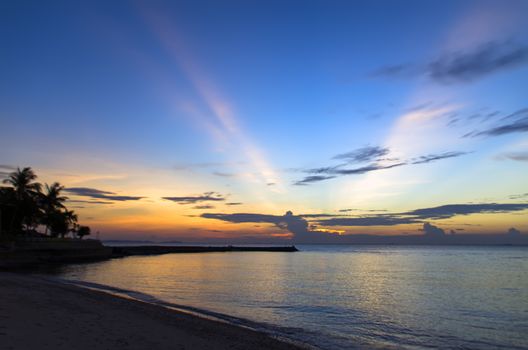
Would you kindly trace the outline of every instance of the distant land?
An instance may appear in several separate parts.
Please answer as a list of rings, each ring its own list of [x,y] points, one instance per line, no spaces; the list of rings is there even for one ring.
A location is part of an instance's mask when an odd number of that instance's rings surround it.
[[[213,239],[188,242],[174,240],[164,241],[142,240],[122,240],[114,239],[101,241],[106,245],[118,245],[122,244],[133,245],[179,244],[200,245],[221,245],[238,244],[247,245],[256,244],[260,245],[264,244],[273,245],[308,244],[318,244],[373,245],[451,245],[508,246],[528,246],[528,235],[519,233],[493,234],[450,234],[432,235],[428,234],[408,235],[390,235],[354,234],[345,235],[327,234],[318,233],[311,235],[297,235],[291,239],[271,239],[267,237],[261,239],[254,237],[247,239],[237,239],[227,240],[223,238],[219,239]]]
[[[309,241],[304,241],[301,239],[293,240],[297,244],[361,244],[366,245],[370,244],[375,245],[489,245],[505,245],[528,246],[528,235],[524,234],[448,234],[435,236],[431,235],[410,235],[382,236],[362,234],[357,234],[353,235],[343,235],[339,236],[335,235],[319,236],[310,237]]]

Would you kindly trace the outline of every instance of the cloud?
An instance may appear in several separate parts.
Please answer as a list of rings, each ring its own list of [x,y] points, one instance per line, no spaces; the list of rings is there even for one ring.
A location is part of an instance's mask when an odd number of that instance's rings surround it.
[[[476,130],[465,134],[461,137],[467,138],[467,137],[490,136],[499,136],[507,134],[523,132],[528,132],[528,108],[523,108],[507,116],[500,119],[500,124],[485,130],[481,131]]]
[[[448,84],[474,81],[497,72],[514,68],[519,67],[528,63],[528,46],[509,42],[498,42],[492,41],[476,47],[470,50],[454,52],[441,55],[425,64],[402,64],[383,67],[373,72],[371,76],[375,77],[392,78],[407,78],[419,76],[425,76],[433,81],[444,84]]]
[[[302,220],[308,224],[307,218],[312,223],[321,226],[358,227],[365,226],[393,226],[405,224],[428,224],[423,228],[425,232],[433,232],[435,228],[424,220],[432,220],[447,219],[459,215],[465,215],[483,213],[505,213],[525,210],[528,209],[528,203],[486,203],[482,204],[453,204],[427,208],[416,209],[411,211],[398,213],[389,213],[354,216],[344,216],[341,214],[303,214],[291,216],[287,214],[288,222],[294,222],[291,220]],[[205,213],[200,216],[204,218],[223,220],[234,223],[268,223],[273,224],[279,227],[284,227],[285,217],[274,215],[250,213],[236,213],[232,214],[212,213]],[[320,233],[321,230],[316,230],[311,233]],[[291,225],[301,225],[299,223]]]
[[[212,173],[213,175],[221,177],[234,177],[235,175],[234,173],[220,172],[216,171]]]
[[[193,209],[197,209],[201,210],[208,209],[214,209],[214,206],[210,205],[197,205],[193,207]]]
[[[453,204],[427,208],[416,209],[408,212],[379,214],[356,216],[328,215],[330,218],[316,221],[321,225],[326,226],[391,226],[403,224],[421,223],[425,220],[434,220],[445,219],[460,215],[466,215],[482,213],[505,213],[525,210],[528,209],[528,203],[506,203],[502,204],[494,203],[486,203],[482,204]],[[315,216],[312,217],[324,217],[323,215]]]
[[[203,213],[199,217],[213,219],[234,223],[270,224],[287,231],[293,236],[294,243],[333,243],[394,244],[398,243],[405,244],[451,243],[456,244],[502,244],[506,242],[502,238],[506,235],[455,235],[455,230],[451,230],[449,235],[441,228],[424,220],[435,219],[443,219],[458,215],[466,215],[472,213],[492,213],[518,211],[528,209],[528,203],[520,204],[504,204],[489,203],[483,204],[449,205],[412,210],[408,212],[360,216],[354,217],[330,214],[306,214],[294,215],[290,210],[283,215],[274,215],[254,213],[234,213],[230,214],[218,213]],[[346,231],[331,230],[324,227],[394,226],[402,224],[422,224],[423,235],[386,236],[366,235],[340,235]],[[519,237],[520,232],[513,228],[509,230],[509,237]],[[464,231],[457,228],[456,231]]]
[[[507,232],[508,235],[514,236],[518,236],[522,233],[520,231],[515,228],[511,227],[513,228],[510,228]]]
[[[294,183],[294,185],[300,186],[310,184],[310,183],[322,181],[330,179],[335,178],[335,176],[325,176],[316,175],[312,176],[308,176]]]
[[[450,218],[456,215],[466,215],[478,213],[502,213],[520,211],[528,209],[528,203],[484,203],[480,204],[452,204],[428,208],[419,209],[399,214],[401,215],[405,215],[417,217],[423,219],[441,219]]]
[[[509,196],[510,199],[519,199],[526,198],[528,197],[528,193],[523,193],[525,194],[521,194],[513,195]]]
[[[524,118],[511,123],[495,127],[484,131],[478,132],[472,135],[473,137],[485,135],[483,136],[499,136],[512,133],[524,132],[528,132],[528,117]]]
[[[343,169],[338,167],[334,167],[311,169],[307,170],[304,172],[313,173],[322,173],[342,176],[347,175],[357,175],[362,174],[373,171],[393,168],[405,165],[407,163],[395,163],[397,164],[385,165],[373,164],[366,166],[358,168],[350,169]],[[309,183],[318,182],[334,178],[337,176],[330,176],[314,175],[312,176],[308,176],[294,183],[296,185],[305,185]]]
[[[390,153],[389,148],[380,147],[376,146],[367,146],[353,151],[337,155],[332,158],[335,159],[341,159],[346,161],[349,163],[353,163],[366,162],[374,160],[384,156]]]
[[[73,188],[66,188],[65,191],[73,194],[77,196],[91,197],[92,198],[109,200],[116,201],[132,201],[139,200],[146,197],[116,195],[116,192],[105,191],[92,188],[80,187],[75,187]]]
[[[436,237],[445,235],[445,231],[442,229],[427,222],[426,221],[423,225],[422,231],[423,231],[425,235],[432,236],[436,236]],[[454,233],[454,231],[451,232]]]
[[[461,152],[457,151],[459,152],[447,152],[439,154],[431,154],[412,159],[411,165],[412,164],[423,164],[432,162],[438,160],[457,157],[468,154],[468,152]]]
[[[407,224],[418,223],[422,221],[409,217],[403,217],[396,215],[386,214],[388,215],[382,214],[383,215],[378,215],[355,217],[348,217],[342,218],[339,217],[322,220],[319,220],[318,223],[324,226],[351,226],[349,227],[358,226],[391,226],[403,224]]]
[[[528,162],[528,151],[524,152],[509,152],[499,155],[499,159],[506,159],[523,162]]]
[[[204,213],[200,217],[211,219],[215,219],[229,222],[234,223],[268,223],[277,224],[280,220],[281,216],[273,215],[260,214],[244,213],[224,214],[220,213]]]
[[[378,157],[385,156],[390,152],[389,148],[373,147],[365,147],[354,151],[335,156],[333,159],[346,159],[350,163],[362,162],[366,160],[371,160],[377,158],[375,163],[350,169],[345,168],[346,164],[341,164],[333,166],[314,168],[302,170],[304,173],[313,174],[295,182],[294,185],[307,185],[316,182],[332,179],[338,176],[355,175],[365,174],[369,172],[393,168],[413,164],[424,164],[439,160],[457,157],[467,154],[468,152],[455,151],[438,154],[431,154],[422,156],[408,160],[399,161],[399,159],[383,158]],[[391,162],[398,161],[395,163],[387,164],[387,161]]]
[[[230,206],[242,205],[244,203],[240,202],[227,202],[229,203],[225,203],[225,205]]]
[[[218,193],[214,192],[206,192],[199,196],[172,197],[162,197],[162,200],[163,199],[175,202],[181,204],[192,204],[200,202],[211,201],[225,201],[226,198],[222,195]]]
[[[528,47],[509,43],[490,42],[482,45],[471,51],[453,53],[439,58],[435,60],[428,65],[428,74],[433,80],[444,83],[473,81],[490,74],[503,70],[520,66],[528,63]]]
[[[385,212],[388,210],[384,209],[368,209],[362,210],[364,209],[349,208],[345,208],[347,209],[341,209],[337,211],[340,212],[344,212],[342,213],[354,211],[373,212]]]
[[[388,169],[401,166],[408,164],[404,162],[401,163],[398,163],[389,165],[385,165],[373,164],[366,166],[358,168],[352,169],[336,169],[334,173],[334,174],[345,175],[353,175],[362,174],[373,171],[379,170]]]
[[[235,223],[267,223],[272,224],[281,229],[284,229],[290,232],[293,236],[294,241],[299,242],[309,242],[325,236],[335,236],[335,234],[324,230],[310,230],[308,221],[301,216],[295,215],[290,211],[287,211],[284,216],[274,215],[243,213],[228,214],[208,213],[203,214],[200,216],[204,218],[215,219]]]
[[[115,202],[107,201],[89,200],[74,200],[68,199],[68,202],[71,203],[78,203],[95,204],[112,204]]]

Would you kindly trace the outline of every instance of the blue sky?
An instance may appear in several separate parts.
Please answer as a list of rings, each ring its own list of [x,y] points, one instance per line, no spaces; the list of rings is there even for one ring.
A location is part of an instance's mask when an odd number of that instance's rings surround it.
[[[244,231],[257,235],[287,235],[289,230],[271,225],[237,224],[203,218],[204,213],[257,213],[281,215],[290,209],[294,214],[331,212],[349,208],[360,208],[359,216],[375,215],[367,210],[404,211],[447,204],[526,202],[527,198],[509,198],[527,193],[528,140],[526,136],[528,76],[528,4],[524,1],[497,1],[233,2],[48,2],[2,2],[0,17],[0,76],[1,160],[3,174],[16,166],[33,166],[43,181],[59,180],[70,188],[87,188],[146,198],[102,204],[86,203],[76,209],[89,224],[112,236],[141,234],[187,237],[197,234],[234,237]],[[526,211],[454,215],[455,223],[480,225],[474,232],[505,232],[511,225],[527,232]],[[229,206],[204,201],[200,209],[172,202],[162,197],[198,197],[207,192],[217,192],[227,202],[244,204]],[[421,223],[413,225],[338,228],[344,233],[417,233]],[[84,192],[70,192],[71,200],[95,199]],[[334,156],[352,152],[364,155],[362,160]],[[451,224],[440,219],[430,219],[439,226]]]

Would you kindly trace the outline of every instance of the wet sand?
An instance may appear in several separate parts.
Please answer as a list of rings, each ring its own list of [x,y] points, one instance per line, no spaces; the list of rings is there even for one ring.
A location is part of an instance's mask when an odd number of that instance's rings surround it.
[[[293,344],[280,341],[258,332],[228,324],[205,319],[139,301],[126,299],[101,292],[61,283],[34,276],[0,272],[0,342],[2,349],[87,349],[234,349],[301,349]]]

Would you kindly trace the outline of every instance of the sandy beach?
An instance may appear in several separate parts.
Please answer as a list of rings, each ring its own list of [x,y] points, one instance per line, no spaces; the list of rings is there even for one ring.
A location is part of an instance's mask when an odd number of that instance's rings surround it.
[[[247,329],[186,314],[138,301],[117,297],[109,294],[32,276],[9,273],[0,273],[0,343],[3,349],[91,349],[256,349],[295,349],[299,347],[272,338],[264,334]]]

